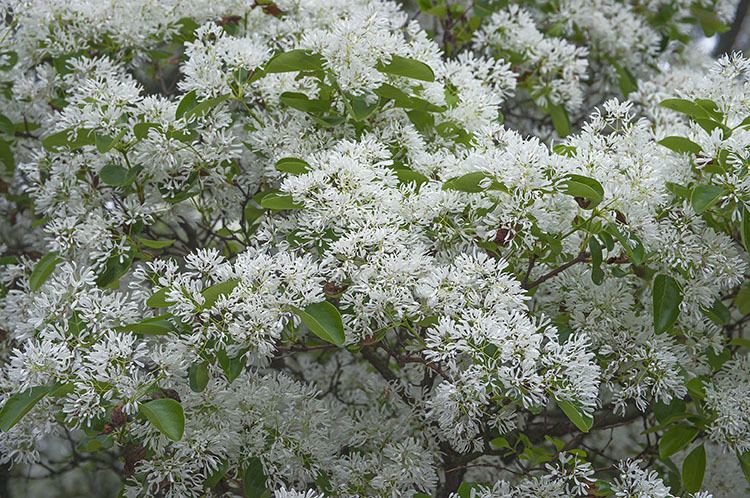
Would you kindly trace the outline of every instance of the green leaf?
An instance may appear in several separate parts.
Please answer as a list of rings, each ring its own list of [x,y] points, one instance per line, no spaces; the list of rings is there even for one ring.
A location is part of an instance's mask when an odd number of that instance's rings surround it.
[[[224,476],[227,472],[229,468],[229,461],[226,459],[221,461],[218,467],[212,474],[208,476],[204,482],[204,487],[208,489],[215,487]]]
[[[87,129],[81,129],[75,130],[71,129],[67,129],[49,136],[42,140],[42,144],[46,150],[54,151],[60,147],[66,146],[72,150],[88,145],[95,145],[96,135],[93,130]],[[69,140],[71,133],[74,138]]]
[[[729,30],[731,28],[720,21],[715,11],[698,5],[691,6],[691,11],[696,18],[697,18],[706,37],[712,37],[717,33],[721,34]]]
[[[661,439],[659,445],[659,454],[661,459],[665,459],[673,455],[678,452],[690,443],[697,435],[701,430],[697,427],[685,424],[677,424],[667,431]]]
[[[750,252],[750,213],[747,207],[743,206],[742,210],[741,229],[741,237],[742,243],[747,252]]]
[[[736,452],[737,457],[739,461],[742,471],[745,477],[747,482],[750,483],[750,451],[747,451],[743,453]]]
[[[205,300],[203,307],[205,309],[212,307],[216,302],[220,296],[230,294],[232,291],[239,283],[238,278],[213,285],[203,290],[202,295]]]
[[[230,359],[224,350],[220,350],[216,352],[216,356],[222,369],[230,382],[236,379],[242,372],[244,368],[246,360],[244,353],[237,357]]]
[[[293,310],[299,316],[302,321],[315,335],[328,342],[339,346],[343,345],[345,341],[345,335],[341,315],[335,306],[327,301],[310,304],[304,310],[294,307]]]
[[[278,160],[275,166],[275,168],[279,171],[285,172],[296,175],[307,173],[310,169],[310,165],[308,163],[301,159],[291,157],[287,157]]]
[[[261,198],[260,204],[263,208],[279,210],[300,209],[304,207],[304,204],[294,202],[293,198],[290,194],[271,193]]]
[[[323,59],[319,54],[315,54],[302,49],[299,49],[279,54],[269,60],[264,70],[265,73],[278,73],[298,71],[319,70],[324,70]]]
[[[685,490],[691,493],[697,493],[701,488],[705,474],[706,462],[706,457],[704,445],[702,444],[692,450],[683,462],[682,469],[682,473],[683,483]]]
[[[165,335],[175,331],[173,324],[166,319],[172,315],[161,315],[154,317],[148,318],[136,323],[116,327],[115,330],[125,332],[131,332],[143,335]]]
[[[115,186],[120,186],[124,185],[128,178],[129,171],[125,168],[121,166],[113,164],[106,165],[100,170],[99,175],[100,180],[105,184]]]
[[[500,183],[496,181],[494,176],[484,172],[474,172],[452,178],[443,183],[442,190],[455,190],[464,192],[475,193],[482,192],[486,190],[502,190],[506,189]]]
[[[351,117],[356,121],[363,121],[375,112],[380,103],[379,100],[369,104],[367,102],[364,98],[347,95],[345,101],[345,103]]]
[[[150,129],[153,128],[159,129],[160,125],[153,123],[139,123],[133,126],[133,130],[134,134],[139,141],[147,137]]]
[[[707,209],[715,204],[721,197],[727,193],[726,190],[721,187],[714,185],[699,185],[693,189],[690,200],[692,206],[696,214],[702,214]]]
[[[549,106],[549,111],[557,134],[562,138],[568,135],[571,130],[571,126],[567,112],[562,104],[558,104]]]
[[[729,341],[729,345],[734,345],[738,346],[743,347],[750,350],[750,339],[738,338],[736,338]]]
[[[331,102],[327,100],[317,99],[309,99],[304,93],[289,92],[285,92],[280,95],[280,101],[286,105],[293,108],[304,112],[319,113],[324,113],[330,108]]]
[[[676,321],[679,315],[679,306],[683,299],[680,288],[675,279],[670,276],[663,274],[659,274],[654,278],[653,289],[653,305],[655,333],[660,334],[664,332],[672,326]]]
[[[137,237],[138,241],[145,246],[150,248],[157,249],[161,249],[166,247],[172,244],[176,241],[175,239],[165,240],[165,241],[145,239],[146,238]]]
[[[175,112],[175,117],[178,119],[182,118],[189,110],[195,107],[198,103],[195,90],[192,90],[183,96]]]
[[[555,402],[575,426],[581,431],[587,433],[593,425],[594,421],[592,417],[587,416],[580,411],[571,403],[565,400],[555,398]]]
[[[434,71],[426,64],[420,61],[414,59],[402,57],[394,54],[388,64],[377,63],[376,69],[381,72],[429,82],[433,82],[435,79]]]
[[[192,107],[184,113],[184,117],[188,120],[196,116],[201,116],[228,99],[230,95],[223,95],[216,97],[207,99],[203,101]]]
[[[267,478],[264,473],[262,463],[259,458],[255,457],[249,461],[244,473],[244,486],[245,496],[248,498],[262,498],[266,490],[266,484]]]
[[[117,136],[113,138],[107,135],[96,133],[95,136],[95,144],[98,151],[103,154],[109,151],[120,143],[121,139],[125,135],[127,131],[126,129],[122,129]]]
[[[604,190],[601,184],[595,179],[580,175],[570,174],[567,178],[564,193],[576,197],[581,197],[585,199],[588,199],[597,203],[602,201],[604,197]],[[593,208],[593,206],[588,207]]]
[[[725,306],[721,300],[717,298],[714,302],[711,308],[701,309],[704,315],[709,318],[717,324],[721,326],[727,325],[731,319],[731,314],[729,309]]]
[[[171,291],[171,287],[166,287],[159,290],[151,296],[150,296],[146,302],[146,305],[153,308],[160,308],[167,307],[176,303],[172,302],[168,302],[166,299],[167,293]]]
[[[201,392],[206,388],[209,379],[207,362],[200,362],[202,363],[194,362],[189,369],[189,384],[192,391],[197,392]]]
[[[0,113],[0,132],[10,136],[11,137],[15,137],[15,127],[13,123],[4,115]]]
[[[703,118],[710,119],[710,114],[702,107],[698,104],[692,101],[684,99],[666,99],[659,104],[662,106],[687,115],[694,118]]]
[[[14,394],[8,399],[0,412],[0,430],[7,432],[47,394],[52,390],[59,386],[36,386],[27,389],[23,392]]]
[[[87,436],[82,438],[76,446],[76,450],[83,452],[97,452],[111,448],[115,442],[112,434],[91,436]]]
[[[0,70],[7,71],[13,68],[18,61],[18,54],[14,51],[6,51],[1,53],[0,54],[0,59],[6,59],[7,57],[7,62],[0,64]]]
[[[115,254],[106,260],[105,266],[101,273],[96,277],[96,284],[102,288],[116,288],[120,277],[126,273],[132,264],[135,253],[131,251],[122,258],[120,254]]]
[[[42,257],[35,266],[29,278],[29,287],[31,291],[37,291],[53,272],[58,263],[62,261],[58,256],[58,252],[51,252]]]
[[[400,182],[406,184],[414,182],[418,185],[428,182],[430,180],[426,176],[407,168],[395,168],[394,171],[396,175]]]
[[[185,420],[183,408],[176,400],[169,398],[160,398],[145,403],[139,404],[139,409],[153,426],[169,438],[175,441],[180,441],[184,433]]]
[[[703,151],[700,146],[694,142],[686,138],[679,136],[668,136],[657,142],[658,143],[678,153],[698,154]]]
[[[6,173],[12,173],[15,169],[15,160],[14,155],[9,143],[3,139],[0,139],[0,161],[4,164]]]

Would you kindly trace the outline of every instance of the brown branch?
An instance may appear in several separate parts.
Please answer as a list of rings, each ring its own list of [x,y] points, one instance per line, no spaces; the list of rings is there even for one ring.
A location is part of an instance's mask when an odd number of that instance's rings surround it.
[[[590,258],[590,253],[586,251],[580,253],[577,257],[570,261],[551,271],[533,282],[529,284],[523,285],[523,289],[529,290],[554,277],[560,273],[573,266],[578,263],[585,261],[589,256]]]

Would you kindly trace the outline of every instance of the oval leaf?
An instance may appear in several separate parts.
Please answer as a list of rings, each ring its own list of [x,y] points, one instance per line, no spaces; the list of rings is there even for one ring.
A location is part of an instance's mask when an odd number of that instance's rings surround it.
[[[726,190],[721,187],[714,185],[699,185],[693,189],[690,200],[692,207],[697,214],[702,214],[707,209],[715,204],[719,199],[722,196],[726,193]]]
[[[379,63],[377,66],[378,71],[385,73],[431,82],[435,81],[435,76],[433,71],[428,64],[412,59],[394,55],[388,64]]]
[[[678,153],[684,153],[697,154],[702,152],[702,148],[697,144],[686,138],[678,136],[669,136],[657,142],[660,144]]]
[[[297,175],[306,173],[310,170],[310,166],[308,163],[301,159],[290,157],[279,159],[274,167],[279,171],[285,172]]]
[[[203,290],[201,295],[205,298],[204,308],[209,308],[213,306],[221,295],[230,294],[235,287],[239,284],[239,280],[235,279],[213,285]]]
[[[160,398],[139,405],[140,410],[153,426],[169,438],[175,441],[179,441],[183,437],[185,423],[184,412],[180,403],[173,399],[169,398]]]
[[[167,294],[171,289],[170,287],[166,287],[159,290],[146,300],[146,305],[153,308],[160,308],[167,307],[175,303],[169,302],[166,299]]]
[[[11,428],[43,398],[47,394],[52,390],[59,386],[34,386],[22,392],[14,394],[8,399],[0,412],[0,430],[6,432]]]
[[[264,494],[266,490],[266,482],[267,478],[264,473],[262,463],[256,456],[249,461],[244,474],[244,486],[245,496],[248,498],[261,498]]]
[[[678,424],[667,431],[662,438],[659,444],[659,452],[660,458],[664,459],[673,455],[685,447],[696,437],[699,432],[699,428],[685,424]]]
[[[263,73],[277,73],[312,70],[323,70],[323,60],[321,56],[301,49],[297,49],[279,54],[272,58],[267,64]]]
[[[591,200],[595,202],[599,202],[603,200],[604,194],[604,190],[601,184],[595,179],[580,175],[570,174],[567,178],[565,193],[574,197],[580,197]]]
[[[168,246],[174,243],[177,240],[173,239],[164,241],[146,239],[138,237],[139,242],[147,247],[156,249],[160,249]]]
[[[343,345],[345,341],[345,335],[341,316],[336,307],[327,301],[323,301],[309,305],[303,310],[297,308],[293,308],[294,312],[300,317],[302,321],[315,335],[328,342],[339,346]]]
[[[37,263],[29,279],[29,286],[31,291],[37,291],[52,273],[57,265],[62,260],[58,258],[58,252],[51,252],[42,257]]]
[[[209,379],[208,372],[208,368],[206,362],[194,363],[190,366],[189,373],[189,384],[192,391],[197,392],[202,392],[207,385]]]
[[[683,483],[685,490],[691,493],[697,493],[701,488],[705,474],[706,464],[706,455],[704,445],[702,444],[690,452],[684,461],[682,467],[682,473]]]
[[[555,399],[556,403],[565,414],[576,427],[583,432],[589,432],[589,431],[593,425],[593,418],[585,415],[581,412],[571,403],[567,401]]]
[[[287,194],[271,193],[261,198],[260,204],[263,208],[279,210],[300,209],[304,207],[303,204],[294,202],[293,197]]]
[[[654,324],[656,334],[661,334],[671,327],[676,321],[679,314],[679,306],[682,301],[682,296],[680,288],[674,278],[663,274],[657,274],[654,280],[653,289],[653,302]]]

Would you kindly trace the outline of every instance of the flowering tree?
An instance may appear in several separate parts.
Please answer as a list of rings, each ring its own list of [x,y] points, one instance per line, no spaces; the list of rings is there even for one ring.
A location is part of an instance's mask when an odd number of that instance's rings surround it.
[[[750,470],[750,284],[746,279],[750,241],[750,61],[734,54],[713,62],[697,51],[688,32],[699,25],[708,36],[725,30],[736,8],[734,0],[554,0],[538,2],[424,0],[404,5],[378,0],[3,0],[0,40],[0,135],[2,236],[0,286],[0,462],[53,465],[43,448],[54,439],[70,440],[65,470],[96,454],[114,459],[123,479],[123,496],[186,496],[599,497],[745,496]]]

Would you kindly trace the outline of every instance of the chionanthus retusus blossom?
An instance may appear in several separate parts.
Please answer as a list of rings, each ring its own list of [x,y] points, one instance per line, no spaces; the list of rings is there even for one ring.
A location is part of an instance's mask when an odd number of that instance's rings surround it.
[[[245,0],[3,0],[0,41],[0,460],[14,482],[22,482],[26,469],[80,477],[85,460],[110,464],[121,482],[107,491],[129,497],[269,496],[284,497],[745,497],[750,473],[750,282],[750,60],[735,54],[712,60],[699,54],[689,35],[698,23],[709,36],[731,21],[735,0],[664,1],[567,0],[542,3],[505,1]]]

